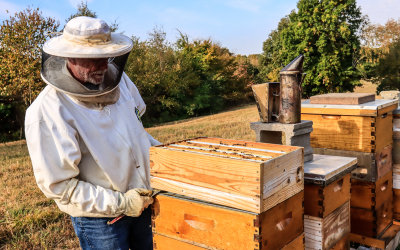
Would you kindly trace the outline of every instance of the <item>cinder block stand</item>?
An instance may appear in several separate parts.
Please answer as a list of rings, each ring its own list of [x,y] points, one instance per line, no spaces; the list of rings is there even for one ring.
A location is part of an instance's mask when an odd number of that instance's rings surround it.
[[[250,125],[251,129],[255,131],[256,135],[256,141],[259,142],[287,145],[304,147],[304,162],[311,161],[313,158],[313,150],[310,144],[310,134],[313,130],[312,126],[313,122],[312,121],[302,120],[300,123],[292,124],[275,123],[253,122]]]

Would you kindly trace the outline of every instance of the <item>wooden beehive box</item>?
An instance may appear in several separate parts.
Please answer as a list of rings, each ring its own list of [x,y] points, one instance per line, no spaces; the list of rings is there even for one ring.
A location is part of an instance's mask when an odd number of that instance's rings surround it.
[[[209,249],[211,248],[194,243],[188,243],[184,241],[179,240],[155,233],[153,235],[153,248],[156,250],[174,250],[178,249],[185,250],[200,250]],[[304,234],[301,235],[280,249],[283,250],[305,250],[304,243]],[[344,241],[336,245],[332,250],[342,250],[346,249]]]
[[[265,211],[303,190],[304,186],[303,171],[303,148],[290,146],[214,138],[197,138],[150,148],[151,184],[153,188],[163,190],[214,203],[257,213]]]
[[[376,182],[370,182],[362,181],[355,179],[351,179],[351,207],[370,209],[375,207],[379,207],[385,202],[389,201],[393,201],[392,191],[393,185],[393,180],[392,171],[391,171]]]
[[[305,214],[311,216],[323,218],[327,216],[350,199],[350,172],[356,167],[357,159],[353,157],[346,157],[323,155],[314,154],[314,158],[312,161],[306,162],[304,166],[305,192]]]
[[[400,221],[400,164],[394,164],[393,167],[393,217],[395,220]]]
[[[356,250],[359,246],[363,246],[370,249],[396,250],[400,243],[400,226],[392,224],[386,228],[378,238],[374,238],[368,237],[362,235],[351,233],[349,236],[349,241],[351,242],[351,246]]]
[[[368,181],[375,181],[388,172],[391,168],[391,147],[393,142],[392,129],[392,111],[397,108],[398,100],[384,100],[380,99],[374,101],[356,105],[324,104],[310,104],[309,100],[302,101],[302,120],[309,120],[313,121],[313,131],[311,134],[311,145],[314,149],[314,153],[344,156],[352,156],[358,158],[359,168],[355,170],[353,177]]]
[[[356,167],[357,159],[353,157],[345,157],[314,154],[314,160],[305,163],[304,167],[305,189],[304,187],[305,197],[304,201],[305,215],[304,221],[305,225],[305,244],[307,249],[330,249],[343,239],[350,231],[350,172]],[[343,241],[340,245],[346,244]]]
[[[351,229],[352,233],[363,235],[370,237],[378,237],[388,225],[392,222],[393,216],[393,204],[392,181],[393,177],[391,171],[376,182],[368,182],[351,179],[351,223],[352,227]]]
[[[350,232],[350,202],[348,201],[324,218],[314,217],[315,216],[304,215],[304,223],[305,241],[305,245],[306,249],[329,249],[331,248]]]
[[[171,193],[163,194],[158,195],[153,206],[152,227],[154,235],[167,237],[180,242],[185,242],[179,244],[191,247],[180,248],[182,249],[198,249],[193,246],[199,246],[208,249],[279,249],[290,244],[294,240],[303,234],[303,204],[304,192],[302,191],[272,208],[260,214],[250,212],[204,202],[199,200],[191,199]],[[155,238],[156,249],[173,249],[171,248],[165,248],[161,243],[157,243],[158,239]],[[291,248],[287,247],[287,249],[297,249]]]
[[[373,153],[378,152],[386,146],[392,143],[392,111],[397,108],[398,100],[385,100],[382,99],[357,105],[340,105],[310,104],[308,99],[302,102],[302,120],[313,120],[313,131],[311,134],[311,146],[317,148],[324,148]]]

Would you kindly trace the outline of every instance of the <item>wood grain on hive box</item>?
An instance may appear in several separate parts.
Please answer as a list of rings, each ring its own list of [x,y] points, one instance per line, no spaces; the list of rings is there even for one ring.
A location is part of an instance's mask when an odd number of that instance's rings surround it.
[[[310,97],[310,103],[313,104],[340,104],[355,105],[362,104],[368,102],[375,101],[375,94],[371,93],[329,93],[327,94],[317,95]]]
[[[323,155],[318,155],[314,154],[314,161],[306,162],[304,166],[305,190],[305,214],[307,215],[324,218],[346,202],[350,201],[350,172],[356,167],[357,159],[353,157],[346,157]]]
[[[153,245],[154,249],[159,250],[174,250],[178,249],[185,250],[198,250],[211,249],[205,245],[197,244],[194,242],[188,243],[184,241],[179,240],[155,233],[153,236]],[[302,234],[280,249],[283,250],[304,250],[304,234]],[[338,248],[335,247],[331,250],[341,250],[348,249],[338,244]]]
[[[206,246],[211,249],[280,249],[295,239],[303,233],[303,205],[304,192],[302,191],[272,208],[260,214],[245,211],[208,203],[171,194],[162,194],[158,195],[153,206],[153,212],[152,223],[154,233],[195,245]]]
[[[263,212],[303,190],[304,186],[303,171],[303,148],[290,146],[214,138],[198,138],[150,148],[151,184],[153,188],[188,196],[210,202],[257,213]]]
[[[400,239],[400,226],[398,225],[391,224],[390,226],[386,228],[384,232],[377,238],[373,238],[357,234],[351,233],[350,233],[349,237],[349,241],[363,246],[377,248],[377,249],[394,250],[399,245]]]
[[[378,207],[374,207],[369,209],[361,208],[357,208],[351,207],[351,232],[354,233],[371,237],[379,237],[384,230],[392,223],[393,215],[393,207],[392,200],[388,200]]]
[[[306,215],[304,215],[304,221],[305,243],[306,249],[329,249],[337,243],[345,236],[350,232],[350,205],[348,201],[335,210],[324,218],[317,217]]]
[[[393,202],[392,186],[393,188],[393,181],[392,171],[391,171],[375,182],[369,182],[351,179],[351,207],[370,209],[376,207],[380,207],[384,202],[388,201]]]
[[[311,134],[311,146],[315,148],[326,148],[344,150],[373,153],[381,150],[386,146],[392,144],[392,129],[387,129],[392,127],[392,116],[391,112],[397,107],[397,101],[393,100],[378,100],[358,105],[334,105],[312,104],[307,100],[302,102],[302,120],[309,120],[313,121],[313,131]]]
[[[400,164],[394,164],[393,167],[393,210],[393,217],[395,220],[400,221]]]

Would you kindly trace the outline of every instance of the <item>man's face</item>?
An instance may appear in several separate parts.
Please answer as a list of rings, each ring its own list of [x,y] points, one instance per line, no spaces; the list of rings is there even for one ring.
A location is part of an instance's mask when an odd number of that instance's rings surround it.
[[[79,81],[83,83],[88,82],[97,85],[103,82],[106,73],[108,68],[108,58],[69,58],[67,65],[73,76]]]

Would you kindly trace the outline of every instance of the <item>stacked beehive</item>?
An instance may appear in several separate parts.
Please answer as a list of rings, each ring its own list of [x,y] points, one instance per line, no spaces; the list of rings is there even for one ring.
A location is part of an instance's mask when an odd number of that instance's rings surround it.
[[[336,249],[348,249],[347,241],[350,230],[350,172],[356,167],[357,159],[353,157],[346,157],[323,155],[315,155],[313,160],[305,163],[304,169],[305,189],[305,200],[304,204],[305,214],[304,222],[305,226],[305,245],[306,249],[332,249],[336,244]]]
[[[394,211],[393,218],[398,221],[400,221],[400,110],[398,107],[393,113],[393,169],[393,203]]]
[[[153,188],[170,192],[158,195],[153,208],[153,219],[154,249],[161,249],[197,249],[304,249],[303,220],[304,181],[303,174],[303,149],[297,147],[213,138],[199,138],[150,148],[151,172],[151,183]]]
[[[352,172],[351,187],[351,229],[352,233],[364,236],[376,238],[381,235],[391,224],[393,216],[392,175],[392,112],[397,106],[397,100],[372,100],[366,95],[350,93],[338,96],[330,95],[336,98],[321,100],[317,100],[318,104],[312,103],[308,100],[302,103],[302,119],[313,120],[313,131],[311,135],[311,144],[315,153],[333,155],[358,157],[358,168]],[[364,98],[366,102],[362,103]]]

